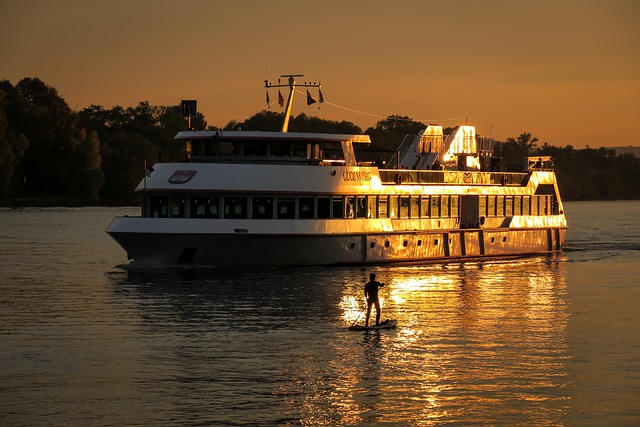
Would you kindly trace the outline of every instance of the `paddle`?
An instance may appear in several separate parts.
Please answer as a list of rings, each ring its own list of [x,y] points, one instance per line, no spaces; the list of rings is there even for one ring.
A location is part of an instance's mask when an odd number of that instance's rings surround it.
[[[350,325],[353,326],[356,324],[356,323],[360,318],[364,312],[365,312],[366,308],[362,310],[359,314],[355,321]]]

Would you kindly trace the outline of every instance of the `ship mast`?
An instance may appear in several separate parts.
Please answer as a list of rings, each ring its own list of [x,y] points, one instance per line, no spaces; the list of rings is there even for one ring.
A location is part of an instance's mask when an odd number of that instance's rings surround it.
[[[282,84],[279,78],[277,84],[273,84],[266,80],[265,81],[265,87],[267,89],[276,87],[277,88],[289,86],[290,90],[285,110],[285,114],[281,130],[281,132],[286,133],[288,130],[289,121],[293,102],[293,98],[295,90],[296,84],[295,77],[302,77],[304,74],[289,74],[279,76],[288,78],[288,82],[286,84]],[[320,88],[322,84],[318,83],[309,83],[305,82],[304,84],[300,84],[299,86],[306,87],[315,87]]]

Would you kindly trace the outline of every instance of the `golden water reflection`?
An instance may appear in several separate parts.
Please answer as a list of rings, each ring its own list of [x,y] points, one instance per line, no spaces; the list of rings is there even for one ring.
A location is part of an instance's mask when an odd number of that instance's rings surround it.
[[[342,414],[355,423],[385,422],[418,425],[435,425],[445,422],[461,422],[471,419],[491,423],[498,419],[549,425],[561,425],[568,405],[560,390],[567,385],[565,329],[568,319],[566,295],[566,272],[562,257],[476,262],[443,266],[399,267],[377,270],[378,278],[389,285],[380,291],[384,300],[383,317],[399,319],[398,330],[351,334],[336,345],[335,353],[349,358],[344,374],[336,385]],[[345,324],[354,322],[363,307],[361,296],[346,288],[340,304]]]

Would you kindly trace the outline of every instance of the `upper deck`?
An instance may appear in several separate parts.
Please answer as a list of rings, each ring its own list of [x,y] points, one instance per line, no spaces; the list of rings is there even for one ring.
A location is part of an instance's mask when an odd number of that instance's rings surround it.
[[[251,131],[187,131],[179,132],[174,139],[185,141],[187,160],[195,162],[252,163],[272,163],[319,164],[324,163],[329,164],[338,163],[350,166],[356,166],[357,162],[353,146],[354,143],[365,144],[371,143],[370,137],[366,135],[336,134],[287,132]]]

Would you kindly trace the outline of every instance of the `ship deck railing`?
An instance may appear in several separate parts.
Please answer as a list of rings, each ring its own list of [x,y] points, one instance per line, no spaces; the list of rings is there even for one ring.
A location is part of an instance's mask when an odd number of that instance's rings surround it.
[[[425,170],[385,169],[380,169],[379,171],[382,184],[388,185],[407,184],[405,185],[418,184],[472,185],[487,185],[516,186],[526,185],[530,173],[510,172],[492,172],[470,171]]]

